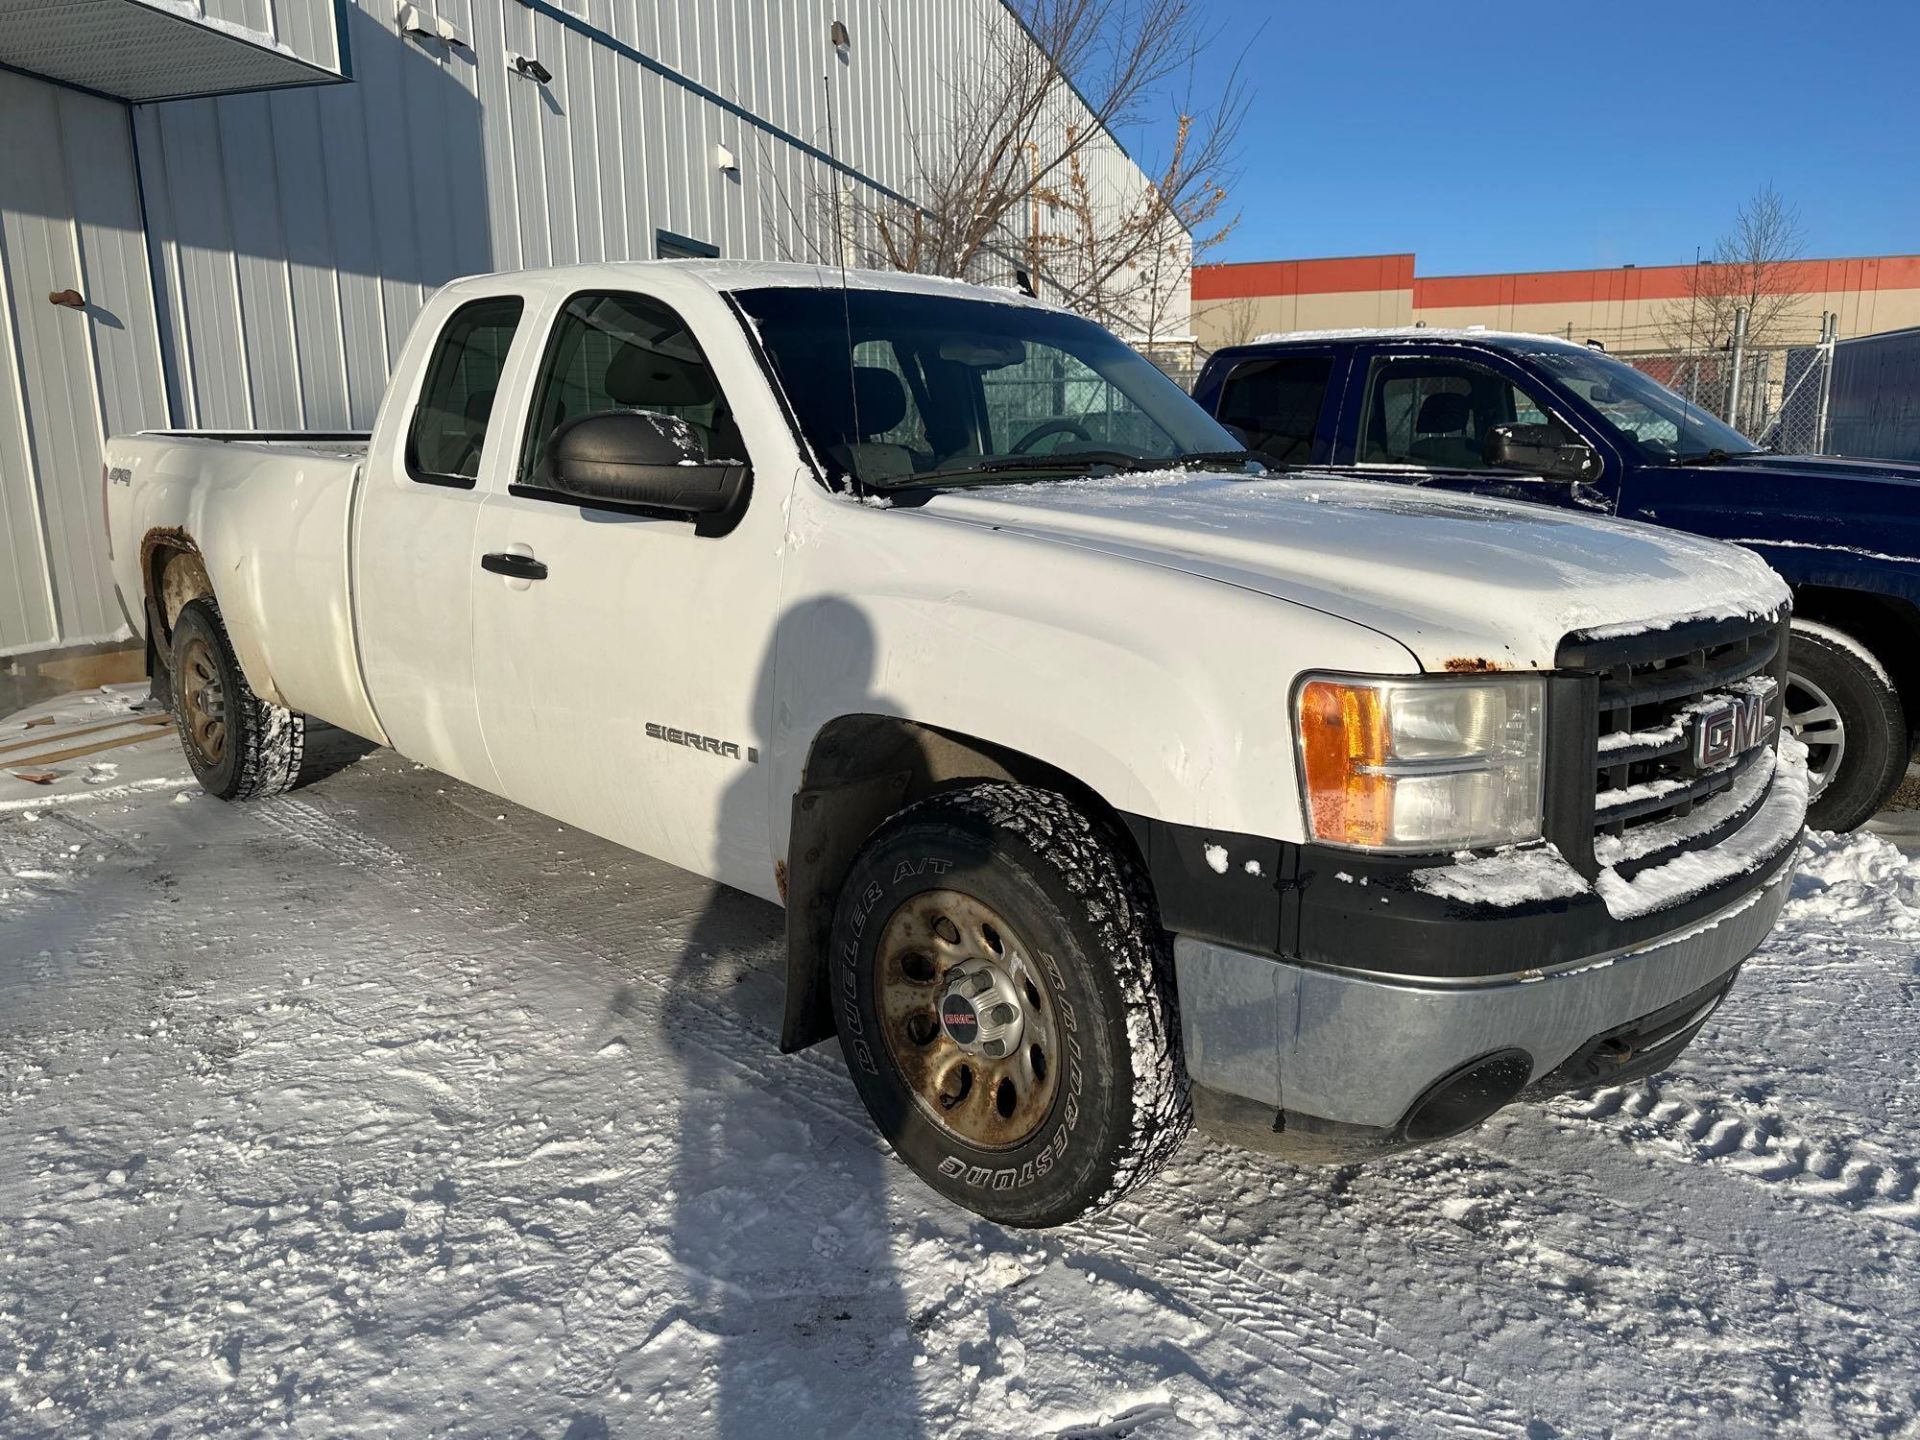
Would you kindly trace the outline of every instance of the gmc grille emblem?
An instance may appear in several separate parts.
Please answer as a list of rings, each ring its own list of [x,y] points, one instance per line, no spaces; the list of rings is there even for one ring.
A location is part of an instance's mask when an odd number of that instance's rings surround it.
[[[1776,724],[1770,710],[1776,686],[1769,680],[1764,688],[1756,687],[1695,714],[1692,735],[1692,757],[1695,768],[1704,771],[1721,766],[1768,741]]]

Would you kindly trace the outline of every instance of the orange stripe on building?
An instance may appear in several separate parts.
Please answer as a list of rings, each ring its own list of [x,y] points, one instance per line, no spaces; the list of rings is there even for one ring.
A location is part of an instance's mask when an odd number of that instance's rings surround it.
[[[1415,286],[1413,253],[1391,255],[1255,262],[1196,266],[1192,278],[1193,300],[1224,300],[1254,297],[1412,290]]]
[[[1416,310],[1521,305],[1607,303],[1676,299],[1688,295],[1695,266],[1684,265],[1448,276],[1415,277],[1412,253],[1381,256],[1259,262],[1197,266],[1192,275],[1192,298],[1197,301],[1410,289]],[[1809,294],[1920,289],[1920,254],[1786,262],[1794,292]]]

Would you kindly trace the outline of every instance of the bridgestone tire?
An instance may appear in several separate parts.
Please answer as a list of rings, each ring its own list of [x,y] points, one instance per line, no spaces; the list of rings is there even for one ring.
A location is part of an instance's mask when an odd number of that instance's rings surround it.
[[[1843,832],[1859,827],[1876,814],[1902,780],[1909,757],[1909,734],[1900,697],[1895,689],[1857,652],[1820,631],[1795,624],[1791,636],[1788,661],[1790,691],[1793,676],[1803,676],[1831,699],[1844,726],[1845,748],[1837,774],[1810,805],[1808,822],[1813,828]]]
[[[298,779],[304,750],[305,717],[261,698],[252,690],[240,668],[216,608],[206,599],[185,604],[174,626],[171,651],[173,711],[183,747],[197,780],[206,791],[224,800],[251,800],[285,793]],[[218,682],[223,735],[217,754],[209,755],[203,741],[196,738],[194,704],[188,690],[195,682],[189,672],[197,658],[209,662]]]
[[[882,1134],[925,1182],[951,1201],[1001,1224],[1022,1227],[1056,1226],[1114,1203],[1154,1175],[1179,1146],[1192,1123],[1167,944],[1144,877],[1121,845],[1058,793],[994,782],[943,793],[901,811],[868,841],[852,867],[837,907],[830,964],[838,1032],[855,1085]],[[894,918],[943,901],[931,891],[958,894],[1005,918],[1044,980],[1049,1045],[1060,1058],[1050,1099],[1036,1100],[1037,1128],[1017,1144],[988,1148],[970,1145],[931,1119],[882,1034],[880,945]]]

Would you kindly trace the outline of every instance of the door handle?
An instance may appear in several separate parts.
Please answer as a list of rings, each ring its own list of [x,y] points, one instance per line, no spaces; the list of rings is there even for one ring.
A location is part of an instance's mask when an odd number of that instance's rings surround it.
[[[486,571],[514,579],[527,580],[538,580],[547,578],[549,572],[546,564],[529,555],[507,552],[493,552],[481,555],[481,567]]]

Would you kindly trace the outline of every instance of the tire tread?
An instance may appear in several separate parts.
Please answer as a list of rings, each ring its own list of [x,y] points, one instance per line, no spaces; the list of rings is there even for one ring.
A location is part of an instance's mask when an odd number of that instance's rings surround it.
[[[298,780],[304,759],[305,716],[262,698],[252,689],[239,665],[219,609],[208,600],[194,600],[184,607],[175,625],[175,635],[189,611],[196,611],[210,627],[231,680],[228,686],[228,744],[237,747],[237,763],[233,777],[220,798],[237,801],[268,798],[288,792]],[[175,701],[176,725],[191,755],[191,741],[187,734],[183,705]]]
[[[1133,1073],[1132,1122],[1106,1191],[1085,1208],[1090,1212],[1106,1208],[1146,1183],[1168,1163],[1192,1128],[1191,1103],[1182,1050],[1171,953],[1146,877],[1118,843],[1067,797],[1055,791],[1004,782],[990,782],[937,793],[901,811],[890,824],[937,818],[971,819],[1018,837],[1036,857],[1049,866],[1082,905],[1112,963],[1123,999]]]

